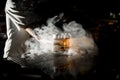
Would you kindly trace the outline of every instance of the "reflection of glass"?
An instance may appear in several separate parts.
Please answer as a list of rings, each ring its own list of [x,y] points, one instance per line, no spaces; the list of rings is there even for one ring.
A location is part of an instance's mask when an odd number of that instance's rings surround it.
[[[55,39],[54,44],[54,51],[57,52],[65,51],[69,49],[70,47],[70,38],[65,38],[63,39]]]

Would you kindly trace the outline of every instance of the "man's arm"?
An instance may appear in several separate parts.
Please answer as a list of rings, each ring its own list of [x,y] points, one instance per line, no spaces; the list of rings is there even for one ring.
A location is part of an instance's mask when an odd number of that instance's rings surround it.
[[[33,37],[38,41],[40,41],[40,37],[36,35],[34,31],[30,28],[26,28],[25,30]]]

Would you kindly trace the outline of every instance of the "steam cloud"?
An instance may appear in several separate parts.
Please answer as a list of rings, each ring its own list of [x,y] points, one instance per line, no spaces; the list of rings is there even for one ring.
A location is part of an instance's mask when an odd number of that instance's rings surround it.
[[[57,21],[56,16],[52,18],[49,18],[47,21],[47,25],[42,25],[42,27],[40,28],[38,27],[34,29],[34,30],[38,36],[42,37],[41,38],[40,42],[37,41],[33,38],[31,38],[27,41],[26,42],[27,48],[25,58],[27,62],[28,66],[35,67],[33,68],[38,68],[42,70],[46,73],[53,76],[59,75],[63,73],[69,73],[75,76],[76,75],[79,73],[81,74],[85,74],[87,72],[92,69],[93,65],[94,67],[95,58],[98,54],[98,49],[90,33],[87,33],[84,29],[81,24],[77,23],[76,21],[72,21],[68,23],[64,23],[62,27],[63,27],[63,31],[60,30],[55,24]],[[55,47],[55,41],[58,41],[55,39],[66,39],[64,38],[69,38],[70,42],[70,48],[63,51],[59,51],[59,50],[56,52],[54,51]]]

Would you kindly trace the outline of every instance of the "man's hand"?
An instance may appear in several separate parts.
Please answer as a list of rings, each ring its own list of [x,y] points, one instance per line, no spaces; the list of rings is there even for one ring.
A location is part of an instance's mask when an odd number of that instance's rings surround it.
[[[33,37],[39,42],[40,42],[41,38],[38,36]]]
[[[40,37],[36,34],[35,33],[31,28],[27,28],[25,29],[28,33],[29,34],[38,41],[40,42]]]

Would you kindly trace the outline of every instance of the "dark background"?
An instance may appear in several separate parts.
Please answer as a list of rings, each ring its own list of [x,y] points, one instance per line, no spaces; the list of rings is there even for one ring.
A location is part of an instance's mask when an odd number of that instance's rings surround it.
[[[61,4],[63,3],[62,0],[55,4],[59,4],[58,3],[63,6],[69,6],[70,11],[72,11],[72,13],[70,15],[76,16],[75,17],[82,25],[83,23],[83,27],[88,30],[93,34],[93,37],[99,49],[99,54],[97,64],[93,71],[92,71],[86,75],[85,74],[85,79],[90,80],[101,80],[105,79],[118,80],[120,77],[120,71],[119,73],[120,67],[120,62],[119,58],[120,58],[119,54],[120,46],[119,48],[120,42],[120,9],[119,4],[118,2],[114,0],[110,1],[106,1],[98,0],[94,1],[88,0],[90,1],[82,0],[63,0],[67,2],[65,4]],[[29,74],[31,75],[38,74],[37,71],[33,70],[17,68],[14,66],[18,66],[15,64],[8,63],[2,59],[3,51],[6,38],[6,31],[5,16],[4,9],[6,0],[1,0],[0,3],[0,67],[0,80],[2,79],[6,79],[13,78],[17,70],[19,73],[20,74],[24,74],[28,75]],[[38,79],[38,77],[22,76],[21,75],[22,80],[25,79]],[[17,76],[19,77],[18,74]],[[10,77],[11,76],[13,77]],[[10,78],[7,78],[8,77]]]

